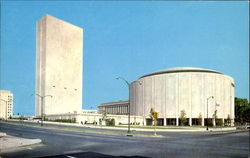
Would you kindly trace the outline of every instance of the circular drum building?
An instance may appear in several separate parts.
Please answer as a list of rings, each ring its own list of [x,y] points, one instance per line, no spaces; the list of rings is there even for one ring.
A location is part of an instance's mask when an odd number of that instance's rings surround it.
[[[152,121],[150,118],[150,111],[152,107],[154,111],[159,112],[158,125],[178,125],[183,122],[187,125],[200,125],[213,124],[224,124],[233,125],[234,115],[234,80],[230,77],[220,72],[212,70],[197,68],[183,67],[181,68],[173,68],[148,74],[141,77],[136,81],[132,82],[130,86],[130,107],[131,115],[142,116],[144,119],[144,124],[150,125]],[[180,120],[181,116],[185,113],[186,118],[186,122]]]

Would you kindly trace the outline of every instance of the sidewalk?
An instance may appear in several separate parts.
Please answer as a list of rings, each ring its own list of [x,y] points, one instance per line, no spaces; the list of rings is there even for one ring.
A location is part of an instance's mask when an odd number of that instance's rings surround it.
[[[236,127],[227,127],[219,128],[221,127],[213,128],[214,127],[210,128],[210,126],[208,131],[207,131],[205,127],[201,128],[202,127],[182,127],[180,126],[176,127],[172,126],[172,127],[161,128],[157,128],[157,131],[160,132],[200,132],[223,131],[232,131],[236,130]],[[128,129],[128,127],[127,126],[121,127],[113,126],[109,126],[91,125],[82,125],[78,123],[69,123],[57,122],[43,121],[44,124],[53,125],[58,125],[76,127],[82,127],[94,129],[103,129],[118,130],[122,130],[127,131]],[[131,126],[131,131],[137,131],[148,132],[152,132],[154,131],[154,127],[152,125],[152,128],[138,128]],[[33,122],[34,124],[34,121],[23,121],[26,122]],[[12,120],[9,122],[18,122],[16,121]]]
[[[14,148],[26,146],[36,144],[38,144],[42,142],[41,139],[30,139],[17,137],[6,135],[6,133],[1,133],[0,131],[0,152],[5,151],[3,150]]]

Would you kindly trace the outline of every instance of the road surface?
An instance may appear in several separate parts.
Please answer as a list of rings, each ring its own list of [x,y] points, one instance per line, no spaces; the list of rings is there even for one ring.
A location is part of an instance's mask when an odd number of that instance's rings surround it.
[[[57,157],[98,157],[125,156],[134,157],[138,156],[145,157],[157,157],[155,158],[168,157],[172,158],[179,157],[193,157],[215,158],[213,157],[226,158],[247,158],[249,154],[249,131],[243,132],[228,133],[208,132],[177,132],[179,133],[171,132],[161,132],[162,137],[156,137],[158,138],[143,135],[143,136],[130,137],[118,135],[87,133],[75,131],[50,128],[32,127],[12,124],[0,122],[0,131],[10,135],[27,138],[37,138],[42,139],[43,143],[39,145],[24,147],[18,150],[11,150],[0,153],[3,158],[14,157],[40,157],[61,155]]]

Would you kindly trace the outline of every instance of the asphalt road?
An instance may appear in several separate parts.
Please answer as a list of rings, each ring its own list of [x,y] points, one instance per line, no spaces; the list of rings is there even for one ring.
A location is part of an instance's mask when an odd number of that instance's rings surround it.
[[[27,138],[37,138],[42,139],[43,143],[39,145],[24,147],[18,150],[12,150],[0,153],[1,158],[9,157],[13,158],[18,157],[22,158],[27,157],[43,157],[47,156],[58,157],[106,157],[117,156],[124,157],[122,156],[137,157],[168,157],[173,158],[177,157],[186,158],[192,157],[217,158],[215,157],[222,158],[226,157],[233,158],[247,158],[249,155],[249,131],[236,133],[201,132],[190,133],[184,132],[171,132],[159,133],[165,137],[154,138],[149,136],[139,137],[131,137],[105,134],[85,133],[81,132],[48,128],[32,127],[2,123],[0,121],[0,131],[15,136]]]

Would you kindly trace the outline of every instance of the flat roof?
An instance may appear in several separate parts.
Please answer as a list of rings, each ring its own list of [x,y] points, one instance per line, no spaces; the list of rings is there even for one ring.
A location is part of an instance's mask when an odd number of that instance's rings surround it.
[[[8,90],[0,90],[1,93],[11,93],[12,95],[12,92]]]
[[[128,103],[128,100],[120,100],[122,101],[111,102],[103,103],[98,106],[109,106],[119,104],[124,104]]]
[[[178,68],[174,68],[166,69],[158,71],[148,74],[141,76],[139,79],[150,76],[162,74],[171,73],[187,72],[202,72],[213,73],[224,74],[220,72],[214,70],[206,69],[191,67],[176,67]]]

